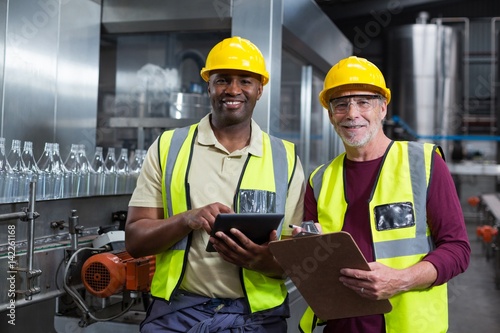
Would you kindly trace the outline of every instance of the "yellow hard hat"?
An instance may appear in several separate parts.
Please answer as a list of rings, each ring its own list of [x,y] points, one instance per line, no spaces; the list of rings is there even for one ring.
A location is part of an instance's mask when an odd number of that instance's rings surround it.
[[[207,56],[205,67],[202,68],[200,74],[203,79],[208,82],[211,70],[226,69],[239,70],[246,71],[258,74],[262,77],[261,81],[263,85],[267,84],[269,80],[269,75],[266,69],[264,57],[258,48],[253,43],[246,39],[236,36],[225,39],[214,46]]]
[[[324,81],[324,88],[319,95],[319,99],[324,108],[328,109],[329,100],[334,96],[346,90],[366,90],[378,93],[385,97],[388,105],[391,98],[391,92],[386,86],[385,80],[383,75],[376,65],[365,59],[354,56],[349,57],[341,60],[330,69]]]

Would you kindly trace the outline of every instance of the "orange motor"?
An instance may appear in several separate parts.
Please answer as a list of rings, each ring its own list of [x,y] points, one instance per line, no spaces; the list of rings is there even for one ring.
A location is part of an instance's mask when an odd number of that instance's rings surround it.
[[[149,291],[153,274],[155,269],[155,256],[150,256],[134,259],[125,251],[116,253],[112,252],[107,252],[94,255],[85,261],[82,268],[81,277],[85,288],[93,295],[98,297],[105,298],[124,290],[137,291]]]

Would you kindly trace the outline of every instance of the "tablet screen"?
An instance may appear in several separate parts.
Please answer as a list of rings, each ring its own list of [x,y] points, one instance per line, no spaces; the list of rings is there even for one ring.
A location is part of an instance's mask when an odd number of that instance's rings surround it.
[[[241,213],[239,214],[220,214],[216,217],[211,234],[211,236],[216,237],[215,233],[221,230],[234,240],[237,241],[235,237],[228,231],[232,228],[235,228],[239,230],[255,243],[260,245],[269,241],[269,235],[273,230],[277,230],[285,214],[271,213]],[[209,252],[215,252],[215,250],[212,243],[208,241],[206,249]]]

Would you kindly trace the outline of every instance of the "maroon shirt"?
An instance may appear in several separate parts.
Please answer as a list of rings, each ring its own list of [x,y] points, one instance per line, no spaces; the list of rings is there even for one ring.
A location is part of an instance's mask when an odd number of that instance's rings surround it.
[[[427,219],[436,248],[424,258],[435,266],[437,270],[437,278],[433,285],[439,285],[445,283],[455,276],[465,271],[469,264],[470,246],[460,203],[453,180],[444,161],[439,155],[435,154],[433,170],[431,176],[427,199]],[[374,256],[369,217],[368,200],[375,183],[376,177],[383,158],[382,157],[375,160],[363,162],[354,162],[346,159],[345,163],[346,173],[346,192],[349,203],[342,230],[349,232],[368,261],[374,261]],[[370,333],[385,333],[384,315],[371,315],[367,316],[348,318],[328,321],[323,333],[331,332]],[[305,220],[317,221],[317,203],[312,188],[308,182],[305,197]]]

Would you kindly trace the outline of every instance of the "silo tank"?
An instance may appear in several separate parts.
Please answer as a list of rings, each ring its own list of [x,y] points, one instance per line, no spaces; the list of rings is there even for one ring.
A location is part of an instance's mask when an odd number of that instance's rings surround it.
[[[419,135],[421,141],[433,141],[442,145],[446,151],[451,142],[446,140],[447,136],[459,133],[463,111],[463,54],[462,41],[457,30],[451,27],[440,24],[428,24],[421,23],[396,27],[388,33],[387,83],[392,93],[393,98],[389,106],[389,118],[393,115],[397,115],[415,132]],[[437,136],[444,137],[437,142]]]

